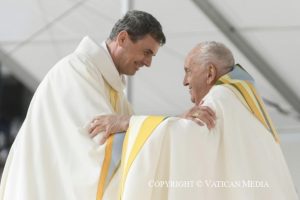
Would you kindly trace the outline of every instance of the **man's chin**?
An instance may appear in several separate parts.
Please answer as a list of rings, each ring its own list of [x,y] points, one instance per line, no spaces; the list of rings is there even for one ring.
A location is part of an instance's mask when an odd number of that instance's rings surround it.
[[[131,77],[132,76],[136,74],[136,71],[135,71],[131,73]]]
[[[131,76],[135,75],[136,71],[132,71],[134,72],[128,72],[124,75]]]

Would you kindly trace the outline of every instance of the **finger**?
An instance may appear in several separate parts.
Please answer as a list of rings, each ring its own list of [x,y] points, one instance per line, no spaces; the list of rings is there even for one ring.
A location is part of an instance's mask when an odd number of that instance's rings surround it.
[[[204,112],[203,114],[202,112],[202,116],[197,117],[206,124],[208,128],[209,129],[213,128],[215,123],[213,117],[208,114],[208,112]]]
[[[211,122],[208,117],[201,116],[203,117],[199,118],[196,118],[194,119],[200,121],[205,124],[208,128],[209,130],[211,127]]]
[[[101,125],[95,124],[91,124],[88,130],[88,131],[90,134]]]
[[[184,112],[183,118],[189,119],[188,118],[192,117],[192,116],[195,112],[199,110],[199,107],[197,106],[193,106],[193,107],[189,109],[185,114]]]
[[[208,127],[208,129],[212,129],[215,125],[215,121],[213,117],[211,115],[207,115]]]
[[[97,122],[97,121],[101,121],[100,117],[96,117],[92,119],[90,123],[91,124],[93,124]]]
[[[213,117],[215,118],[216,114],[215,116],[215,113],[210,107],[206,106],[206,109],[209,114]]]
[[[205,112],[211,115],[210,108],[207,106],[200,106],[199,109],[201,112]]]
[[[105,120],[103,120],[95,119],[94,121],[90,123],[90,126],[88,132],[90,133],[97,127],[103,128],[102,127],[104,126],[105,122]],[[101,129],[102,132],[104,129]]]
[[[106,115],[97,115],[99,116],[95,116],[93,119],[93,121],[97,121],[96,120],[100,121],[104,119],[104,118],[108,116]]]
[[[93,130],[89,135],[89,136],[93,138],[94,137],[98,134],[104,130],[105,129],[99,126],[94,129]]]
[[[214,118],[216,118],[215,112],[209,107],[207,106],[202,106],[201,109],[202,107],[202,111],[204,111],[208,113],[208,114]]]
[[[95,119],[90,122],[88,131],[90,134],[93,130],[94,128],[95,130],[96,125],[97,127],[100,122],[96,119]]]
[[[92,133],[93,131],[96,127],[96,125],[91,124],[88,130],[88,133]]]
[[[191,117],[187,117],[186,119],[190,120],[196,123],[201,126],[205,125],[204,124],[202,121],[197,118]]]
[[[92,139],[94,137],[98,134],[99,134],[98,130],[97,132],[96,129],[92,131],[89,135]]]
[[[204,126],[204,123],[200,120],[197,118],[191,118],[191,120],[195,122],[200,126]]]

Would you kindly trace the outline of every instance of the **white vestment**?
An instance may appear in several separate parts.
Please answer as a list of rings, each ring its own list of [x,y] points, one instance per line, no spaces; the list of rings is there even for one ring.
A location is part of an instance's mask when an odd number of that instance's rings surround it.
[[[122,174],[120,194],[123,200],[164,200],[168,199],[175,200],[189,199],[220,200],[297,200],[297,195],[289,171],[279,145],[274,139],[272,135],[265,127],[241,102],[229,88],[222,86],[214,86],[205,98],[203,103],[211,108],[217,113],[216,127],[209,131],[206,126],[200,126],[189,120],[174,118],[167,118],[158,125],[149,136],[142,130],[145,122],[150,117],[132,117],[130,123],[129,130],[126,134],[123,150],[122,161]]]
[[[123,93],[124,84],[109,54],[105,43],[99,46],[89,38],[85,36],[75,52],[66,57],[56,64],[49,72],[39,86],[32,100],[25,120],[10,151],[1,180],[0,200],[94,200],[96,196],[100,172],[104,156],[105,145],[100,146],[96,141],[89,138],[86,125],[97,115],[114,113],[125,114],[131,114],[131,109]],[[111,105],[110,93],[113,89],[118,96],[115,106]]]

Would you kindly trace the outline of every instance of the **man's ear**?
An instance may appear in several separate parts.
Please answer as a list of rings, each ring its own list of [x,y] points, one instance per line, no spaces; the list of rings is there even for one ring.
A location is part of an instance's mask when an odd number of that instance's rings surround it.
[[[216,68],[214,64],[209,64],[208,68],[207,83],[207,84],[212,85],[214,84],[217,77],[217,73]]]
[[[129,36],[127,32],[128,31],[121,31],[117,36],[117,42],[119,46],[123,47],[126,42],[126,40],[127,40]]]

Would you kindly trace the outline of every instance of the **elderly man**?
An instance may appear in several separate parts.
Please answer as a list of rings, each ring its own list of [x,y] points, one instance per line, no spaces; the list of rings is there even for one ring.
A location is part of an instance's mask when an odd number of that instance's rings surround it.
[[[189,87],[192,102],[196,105],[205,105],[213,109],[217,117],[214,128],[210,130],[205,126],[199,126],[190,120],[171,117],[167,118],[163,116],[131,116],[129,127],[125,137],[122,156],[120,191],[119,195],[120,199],[162,199],[180,200],[184,199],[235,200],[248,199],[263,200],[267,199],[278,200],[296,200],[297,196],[286,164],[279,145],[279,138],[264,108],[263,102],[253,86],[253,80],[249,74],[238,65],[234,65],[234,59],[229,49],[219,42],[202,42],[193,49],[187,56],[185,62],[185,70],[184,85]],[[195,111],[190,115],[198,116],[199,112]]]
[[[57,63],[49,72],[39,86],[33,98],[25,120],[12,147],[6,163],[1,182],[0,195],[0,200],[64,200],[87,199],[101,199],[105,188],[100,179],[102,172],[106,145],[99,146],[98,141],[93,141],[88,135],[87,130],[83,127],[91,121],[92,117],[100,113],[105,114],[119,114],[115,120],[120,121],[133,113],[123,93],[124,86],[123,75],[134,75],[138,69],[144,66],[150,67],[152,59],[157,53],[160,46],[164,44],[166,40],[160,24],[152,15],[141,11],[130,11],[115,24],[108,39],[100,45],[88,37],[84,38],[75,51]],[[114,183],[109,185],[114,188]]]

